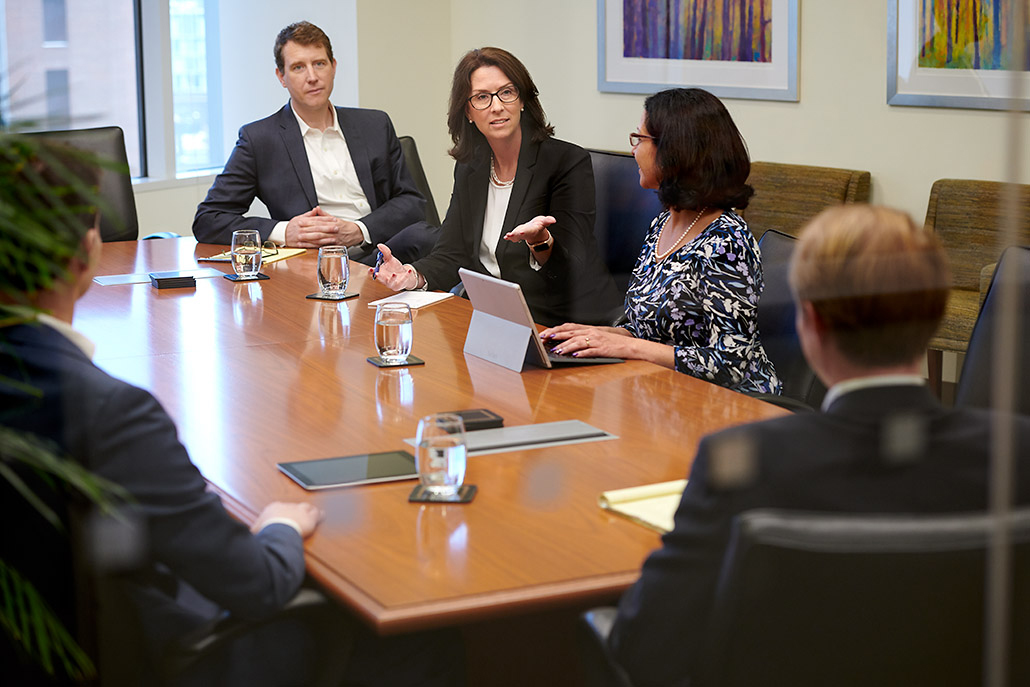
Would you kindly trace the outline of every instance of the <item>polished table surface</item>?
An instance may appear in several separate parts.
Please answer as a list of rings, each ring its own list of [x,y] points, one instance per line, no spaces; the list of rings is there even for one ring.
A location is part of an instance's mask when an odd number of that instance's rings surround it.
[[[784,414],[771,405],[642,361],[515,373],[462,352],[471,306],[457,297],[415,312],[413,353],[427,362],[424,366],[382,370],[365,361],[374,351],[370,302],[391,292],[369,278],[365,267],[352,262],[351,288],[359,297],[340,303],[304,299],[316,289],[316,251],[263,267],[270,280],[242,284],[219,278],[198,279],[196,288],[157,290],[146,284],[92,287],[78,305],[74,325],[98,344],[94,361],[111,374],[152,391],[173,417],[192,458],[232,512],[247,522],[271,500],[305,500],[322,507],[327,518],[306,545],[309,573],[383,634],[470,622],[610,599],[635,580],[644,557],[660,544],[657,534],[599,509],[596,497],[605,490],[683,478],[702,435],[727,426]],[[414,435],[418,418],[431,412],[488,407],[504,417],[506,427],[576,418],[618,436],[616,440],[469,457],[466,481],[480,487],[474,502],[467,505],[409,504],[410,481],[308,492],[277,471],[276,462],[410,448],[403,440]],[[98,275],[198,268],[196,258],[225,250],[186,238],[105,244]],[[231,273],[228,263],[214,267]]]

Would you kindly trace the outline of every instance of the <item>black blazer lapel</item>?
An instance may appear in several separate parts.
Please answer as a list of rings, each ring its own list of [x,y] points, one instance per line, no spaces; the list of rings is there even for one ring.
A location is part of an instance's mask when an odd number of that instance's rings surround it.
[[[345,139],[349,153],[362,189],[372,209],[375,210],[379,205],[376,195],[367,145],[361,128],[353,122],[344,108],[336,107],[338,123]]]
[[[538,143],[529,142],[524,131],[523,143],[520,152],[516,176],[510,197],[495,253],[499,264],[505,264],[504,257],[508,251],[521,250],[520,244],[505,240],[503,236],[515,228],[521,215],[521,209],[533,180],[539,147]]]
[[[470,248],[473,259],[481,266],[479,258],[479,249],[482,239],[489,180],[489,157],[477,159],[470,163],[470,172],[466,180],[467,197],[469,201],[468,208],[469,215],[465,219],[473,229],[471,233],[472,242]]]
[[[295,115],[288,103],[280,112],[278,120],[282,140],[308,204],[311,209],[317,205],[317,197],[314,186],[313,179],[304,144]]]

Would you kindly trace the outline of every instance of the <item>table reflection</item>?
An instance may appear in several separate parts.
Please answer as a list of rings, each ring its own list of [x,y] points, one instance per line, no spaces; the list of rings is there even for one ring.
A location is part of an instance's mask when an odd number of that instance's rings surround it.
[[[264,306],[262,287],[258,281],[251,283],[235,283],[234,288],[232,302],[233,317],[236,324],[242,328],[254,327],[261,324],[263,318]]]
[[[465,518],[465,511],[469,506],[438,504],[421,504],[416,518],[417,548],[418,563],[424,575],[436,579],[444,579],[459,583],[466,578],[466,551],[468,543],[468,525]]]

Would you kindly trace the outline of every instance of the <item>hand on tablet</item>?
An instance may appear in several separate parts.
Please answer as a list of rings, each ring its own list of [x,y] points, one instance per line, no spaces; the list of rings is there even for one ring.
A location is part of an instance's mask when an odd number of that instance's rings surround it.
[[[307,538],[313,533],[324,516],[323,512],[312,504],[304,503],[274,502],[265,507],[251,528],[254,533],[258,532],[271,521],[278,519],[283,519],[292,521],[299,527],[302,537]]]

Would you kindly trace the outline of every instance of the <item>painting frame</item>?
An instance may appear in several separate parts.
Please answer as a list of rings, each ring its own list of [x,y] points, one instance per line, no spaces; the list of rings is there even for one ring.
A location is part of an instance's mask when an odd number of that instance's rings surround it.
[[[598,90],[603,92],[649,94],[673,87],[700,87],[721,98],[761,100],[798,101],[798,65],[799,37],[798,0],[773,0],[772,61],[768,63],[731,62],[718,60],[702,60],[623,57],[622,52],[622,0],[597,0]],[[690,79],[683,76],[689,69]]]
[[[889,0],[887,35],[887,105],[906,106],[1019,111],[1030,111],[1030,98],[1018,94],[1030,94],[1030,74],[1018,71],[1003,71],[964,69],[938,69],[919,67],[917,54],[919,46],[917,21],[919,0]]]

